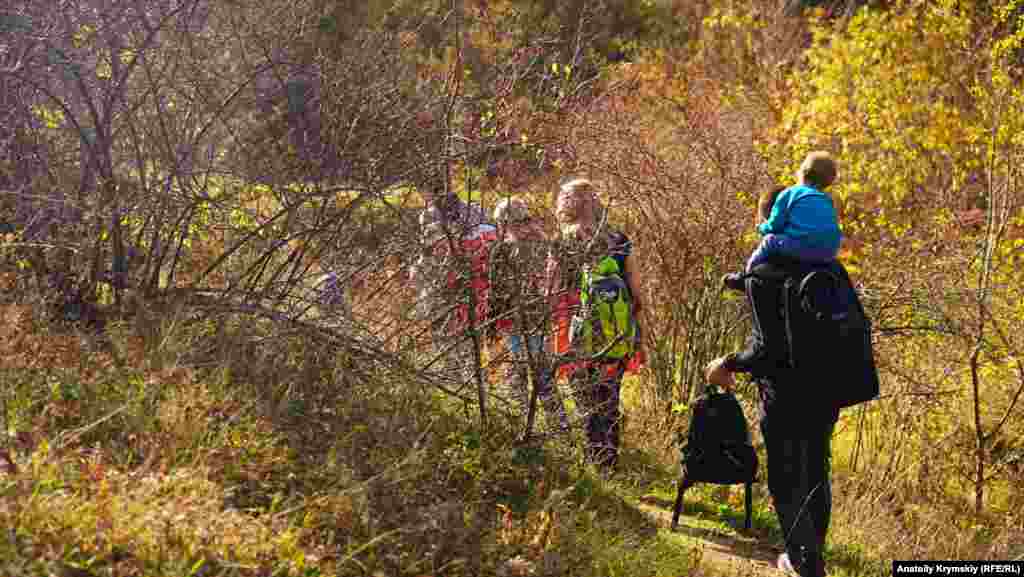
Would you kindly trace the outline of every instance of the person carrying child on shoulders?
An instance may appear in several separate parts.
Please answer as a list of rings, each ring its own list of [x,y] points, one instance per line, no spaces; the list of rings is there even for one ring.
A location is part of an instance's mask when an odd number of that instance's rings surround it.
[[[825,152],[811,152],[797,172],[798,184],[766,193],[759,203],[758,215],[766,220],[757,227],[764,237],[749,259],[745,273],[725,275],[723,282],[727,287],[745,292],[752,316],[751,333],[743,349],[712,360],[704,369],[708,382],[728,390],[734,386],[734,373],[749,373],[758,390],[760,423],[767,459],[768,487],[780,526],[784,530],[786,550],[776,559],[776,567],[788,575],[803,577],[826,577],[823,554],[831,519],[831,441],[840,408],[811,403],[807,392],[834,385],[835,376],[822,372],[818,366],[792,368],[791,340],[782,298],[786,288],[780,281],[799,271],[820,266],[840,269],[847,292],[854,292],[837,256],[841,236],[831,196],[824,192],[837,178],[836,162]]]

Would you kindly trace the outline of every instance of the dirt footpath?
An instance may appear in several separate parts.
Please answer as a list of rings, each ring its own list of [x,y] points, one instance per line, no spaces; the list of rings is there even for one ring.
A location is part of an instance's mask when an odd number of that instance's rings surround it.
[[[686,536],[692,543],[696,568],[692,574],[711,577],[753,576],[780,577],[783,573],[774,568],[774,563],[779,552],[755,536],[747,536],[740,534],[729,534],[702,526],[695,518],[682,514],[675,533]],[[670,530],[672,514],[672,504],[659,499],[645,498],[638,504],[638,508],[652,519],[660,529]]]

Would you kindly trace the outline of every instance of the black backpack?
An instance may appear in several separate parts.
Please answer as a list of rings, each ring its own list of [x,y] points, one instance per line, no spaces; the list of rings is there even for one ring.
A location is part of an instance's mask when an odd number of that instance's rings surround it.
[[[804,267],[787,277],[783,285],[782,302],[790,369],[811,374],[828,375],[821,387],[808,391],[802,391],[805,406],[811,404],[842,409],[876,399],[881,391],[873,352],[871,324],[845,269],[838,263],[821,267]]]
[[[758,460],[756,451],[750,442],[748,425],[740,404],[732,393],[716,391],[715,387],[709,385],[706,392],[693,403],[690,425],[685,444],[681,447],[682,459],[681,464],[682,476],[677,492],[672,521],[672,530],[676,528],[682,508],[684,492],[696,482],[728,485],[745,483],[745,501],[746,507],[745,528],[751,528],[752,484],[757,480]]]

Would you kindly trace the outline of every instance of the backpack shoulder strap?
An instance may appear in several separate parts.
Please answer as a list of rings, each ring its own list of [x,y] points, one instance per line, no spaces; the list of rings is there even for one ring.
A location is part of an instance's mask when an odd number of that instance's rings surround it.
[[[842,287],[839,278],[829,270],[815,269],[803,276],[796,287],[796,293],[802,307],[818,321],[828,320],[835,321],[840,321],[848,316],[847,308],[842,301]]]

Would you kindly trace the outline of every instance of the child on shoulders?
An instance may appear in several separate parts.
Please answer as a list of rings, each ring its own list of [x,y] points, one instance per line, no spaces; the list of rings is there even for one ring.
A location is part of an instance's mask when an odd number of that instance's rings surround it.
[[[756,228],[763,238],[748,260],[745,272],[750,273],[758,266],[769,263],[782,264],[786,261],[817,264],[826,264],[835,260],[841,243],[841,233],[832,199],[826,190],[837,178],[837,164],[827,152],[818,151],[808,154],[797,173],[798,183],[788,188],[776,188],[762,195],[759,201],[759,213],[764,220]],[[742,274],[731,273],[722,280],[727,287],[742,290]]]

